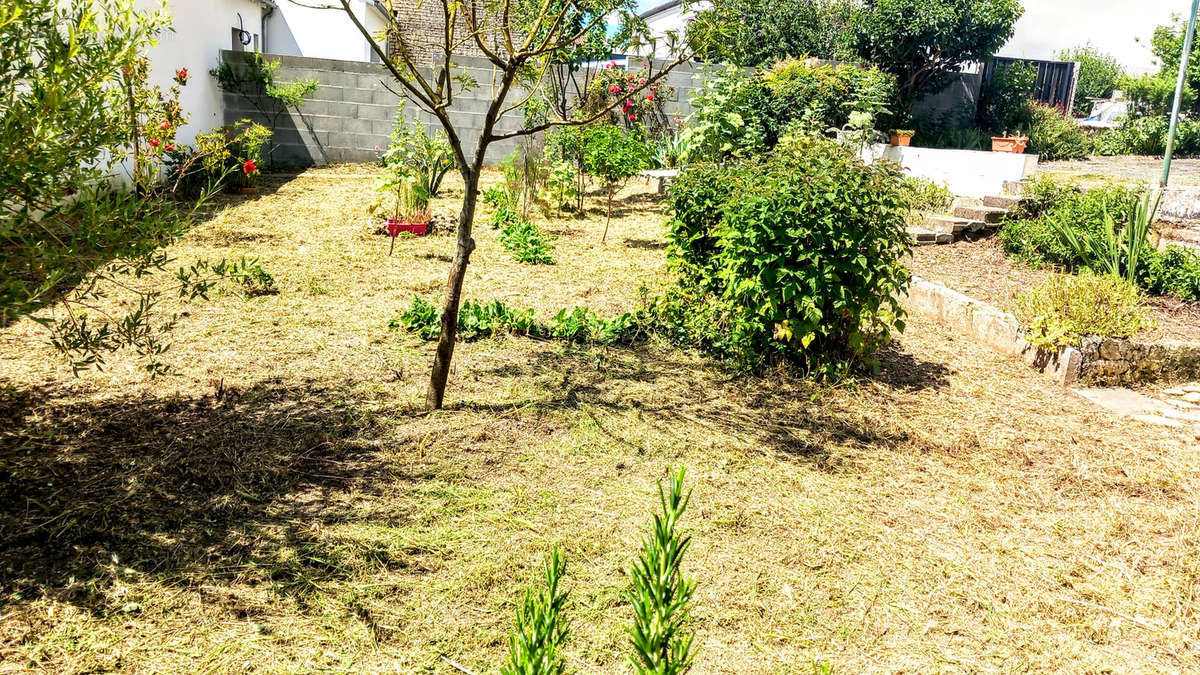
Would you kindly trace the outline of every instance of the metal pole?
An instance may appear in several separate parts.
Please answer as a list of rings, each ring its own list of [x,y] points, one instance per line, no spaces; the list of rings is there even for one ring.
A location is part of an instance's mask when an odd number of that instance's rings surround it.
[[[1166,144],[1163,172],[1160,181],[1160,189],[1165,189],[1168,183],[1174,146],[1176,137],[1178,119],[1181,105],[1181,101],[1197,19],[1197,15],[1200,10],[1200,0],[1193,0],[1192,8],[1188,25],[1185,34],[1182,55],[1174,97],[1168,136]]]

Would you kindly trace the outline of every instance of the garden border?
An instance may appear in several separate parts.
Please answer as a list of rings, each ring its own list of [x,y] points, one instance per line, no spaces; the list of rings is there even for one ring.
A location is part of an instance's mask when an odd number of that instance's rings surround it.
[[[940,284],[914,276],[907,295],[900,299],[909,312],[934,319],[1001,353],[1020,357],[1033,368],[1053,377],[1064,386],[1080,381],[1112,386],[1161,381],[1190,380],[1200,378],[1200,343],[1165,340],[1151,343],[1134,340],[1093,337],[1085,338],[1079,347],[1064,347],[1056,353],[1036,348],[1024,338],[1024,330],[1015,316]]]

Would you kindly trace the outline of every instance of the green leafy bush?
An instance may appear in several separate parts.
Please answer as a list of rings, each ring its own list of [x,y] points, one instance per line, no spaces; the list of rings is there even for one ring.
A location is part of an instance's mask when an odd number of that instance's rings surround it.
[[[1192,249],[1177,245],[1169,245],[1164,250],[1150,249],[1143,251],[1144,260],[1139,269],[1139,285],[1151,293],[1158,295],[1170,295],[1185,301],[1200,301],[1200,253]]]
[[[1138,289],[1119,277],[1084,270],[1079,275],[1057,274],[1018,298],[1017,315],[1029,329],[1027,340],[1039,348],[1050,349],[1076,344],[1085,336],[1124,338],[1152,325],[1144,298]]]
[[[908,176],[903,179],[903,187],[911,210],[920,213],[931,213],[944,212],[953,204],[955,197],[946,184],[940,184],[928,179],[917,176]]]
[[[1089,156],[1092,150],[1092,140],[1074,120],[1064,116],[1063,111],[1055,107],[1037,104],[1031,106],[1031,124],[1029,130],[1029,152],[1037,154],[1044,160],[1079,159]]]
[[[245,187],[253,185],[255,177],[264,163],[264,152],[268,147],[272,134],[271,130],[248,119],[242,119],[235,124],[219,127],[209,132],[197,134],[195,139],[196,147],[205,179],[212,184],[226,182],[231,185]]]
[[[909,205],[898,167],[883,162],[869,167],[833,141],[809,138],[805,148],[798,145],[792,153],[722,169],[702,168],[703,176],[715,176],[712,186],[686,172],[671,192],[671,256],[681,276],[679,286],[658,308],[676,338],[691,341],[751,370],[784,361],[827,376],[841,376],[862,363],[874,366],[873,353],[904,325],[896,296],[906,288],[911,276],[901,261],[909,247],[904,228]],[[718,204],[710,214],[703,205],[710,201]]]
[[[446,174],[456,166],[454,152],[443,131],[433,134],[428,133],[424,125],[419,123],[410,123],[405,116],[405,108],[403,101],[398,108],[387,148],[380,157],[383,166],[395,172],[403,172],[421,183],[425,193],[431,197],[436,197]]]
[[[1034,266],[1057,265],[1067,268],[1074,268],[1085,263],[1063,240],[1060,232],[1064,227],[1085,235],[1098,235],[1105,228],[1109,212],[1126,214],[1138,198],[1138,191],[1127,187],[1112,185],[1085,191],[1072,184],[1060,184],[1048,178],[1036,180],[1026,191],[1026,200],[1008,216],[999,233],[1002,247],[1006,253]]]
[[[551,254],[553,246],[537,225],[531,221],[514,215],[508,222],[501,226],[499,240],[502,246],[513,254],[514,261],[536,265],[540,264],[551,265],[556,264]]]
[[[1125,120],[1120,127],[1103,132],[1095,140],[1095,153],[1101,155],[1160,155],[1164,153],[1169,127],[1169,118],[1162,116],[1153,116]],[[1176,155],[1192,155],[1200,153],[1200,121],[1182,117],[1178,121],[1175,151]]]
[[[895,93],[895,79],[875,68],[847,64],[831,65],[786,58],[752,76],[735,67],[709,78],[692,98],[693,112],[681,134],[686,161],[719,161],[730,157],[745,158],[775,147],[785,133],[799,130],[811,133],[822,133],[831,128],[840,129],[849,124],[852,115],[870,115],[870,125],[884,124],[887,104]]]
[[[611,220],[613,195],[625,182],[647,167],[649,163],[649,148],[643,135],[637,131],[627,131],[613,125],[603,124],[586,129],[584,141],[584,166],[587,173],[602,180],[607,196],[607,217],[602,241],[606,240],[608,225]]]

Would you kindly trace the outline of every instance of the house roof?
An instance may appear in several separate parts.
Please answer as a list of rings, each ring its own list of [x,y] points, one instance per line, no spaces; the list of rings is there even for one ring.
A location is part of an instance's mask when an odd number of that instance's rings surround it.
[[[678,7],[680,6],[682,0],[668,0],[668,1],[656,6],[655,6],[639,15],[641,19],[648,19],[659,14]]]

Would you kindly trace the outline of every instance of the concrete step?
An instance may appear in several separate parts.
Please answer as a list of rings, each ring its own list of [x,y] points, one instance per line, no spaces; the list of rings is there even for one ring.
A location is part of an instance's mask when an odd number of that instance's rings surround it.
[[[981,221],[967,219],[948,216],[929,216],[924,219],[920,226],[924,228],[935,232],[948,233],[956,236],[964,232],[974,232],[985,228],[985,223]]]
[[[982,221],[990,225],[998,224],[1008,212],[1008,209],[984,206],[960,206],[954,209],[953,215],[959,218]]]
[[[953,242],[953,235],[945,232],[936,232],[920,226],[909,226],[908,231],[914,245],[947,244]]]
[[[997,208],[1001,208],[1010,210],[1016,207],[1023,201],[1023,197],[1017,196],[985,196],[982,201],[984,206]]]
[[[1014,196],[1023,196],[1028,182],[1026,181],[1004,181],[1003,186],[1003,191],[1005,195]]]

